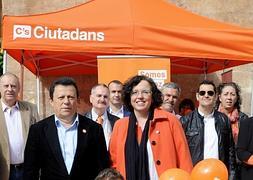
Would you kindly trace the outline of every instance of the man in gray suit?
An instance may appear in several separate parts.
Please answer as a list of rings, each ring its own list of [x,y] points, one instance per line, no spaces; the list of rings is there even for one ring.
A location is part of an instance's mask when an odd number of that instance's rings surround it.
[[[1,95],[0,110],[0,129],[1,133],[0,138],[0,180],[22,180],[23,173],[24,151],[25,145],[27,138],[30,125],[36,122],[39,118],[36,105],[27,102],[18,100],[18,95],[20,88],[19,80],[17,76],[11,73],[4,73],[0,78],[0,91]]]

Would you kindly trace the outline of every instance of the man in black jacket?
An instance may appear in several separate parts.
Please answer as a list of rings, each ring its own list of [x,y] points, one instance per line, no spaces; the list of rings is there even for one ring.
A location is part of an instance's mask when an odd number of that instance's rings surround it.
[[[31,126],[25,150],[24,165],[24,180],[79,180],[83,179],[88,180],[93,180],[101,170],[109,167],[109,156],[106,149],[106,145],[102,127],[88,118],[77,114],[77,103],[79,95],[77,86],[73,79],[65,77],[54,81],[50,88],[50,103],[55,114]]]
[[[200,83],[196,96],[200,106],[188,115],[180,118],[180,120],[183,126],[185,132],[189,147],[192,159],[194,165],[203,159],[214,158],[218,159],[224,162],[228,169],[229,173],[229,179],[231,180],[236,178],[236,172],[235,151],[231,128],[229,120],[226,115],[215,110],[214,109],[215,102],[216,98],[216,87],[212,81],[205,80]]]

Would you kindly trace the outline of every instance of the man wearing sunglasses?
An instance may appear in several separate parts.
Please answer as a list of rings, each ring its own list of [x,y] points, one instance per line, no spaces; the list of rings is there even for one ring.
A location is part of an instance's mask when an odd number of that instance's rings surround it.
[[[216,87],[212,81],[205,80],[200,83],[196,96],[200,106],[189,114],[180,118],[180,120],[183,126],[188,143],[192,159],[193,165],[204,159],[213,158],[221,160],[226,166],[229,172],[229,180],[236,179],[236,171],[235,154],[234,143],[230,123],[226,115],[215,110],[214,109],[216,98]]]

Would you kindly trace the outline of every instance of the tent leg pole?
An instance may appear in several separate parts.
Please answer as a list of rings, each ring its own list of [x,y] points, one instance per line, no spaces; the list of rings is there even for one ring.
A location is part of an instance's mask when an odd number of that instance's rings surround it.
[[[20,66],[20,99],[23,100],[23,89],[24,85],[23,87],[24,83],[24,64],[23,66],[24,62],[24,50],[22,50],[22,56]]]
[[[207,70],[208,70],[207,66],[207,62],[205,62],[204,65],[204,79],[207,80]]]
[[[253,101],[253,89],[251,89],[251,109],[250,116],[253,116],[253,103],[252,105]],[[250,82],[253,83],[253,81]]]
[[[40,77],[38,74],[36,77],[36,92],[37,98],[36,96],[37,100],[37,108],[39,115],[40,113]]]
[[[7,53],[5,49],[3,52],[3,74],[7,72]]]
[[[20,74],[20,99],[23,100],[23,87],[24,81],[23,83],[24,79],[24,68],[23,64],[21,64],[20,69],[21,69]]]

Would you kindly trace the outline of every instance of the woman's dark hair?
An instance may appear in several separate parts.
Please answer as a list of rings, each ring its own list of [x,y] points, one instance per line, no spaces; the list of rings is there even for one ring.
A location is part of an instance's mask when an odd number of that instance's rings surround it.
[[[221,95],[222,91],[225,87],[230,86],[234,88],[237,96],[237,100],[234,105],[234,107],[238,109],[239,110],[240,110],[241,102],[242,102],[240,93],[241,93],[240,87],[235,83],[234,82],[231,82],[227,83],[221,83],[217,88],[217,94],[220,95]],[[221,102],[220,103],[219,97],[216,102],[216,108],[218,109]]]
[[[150,108],[150,110],[152,110],[156,108],[161,106],[162,102],[162,94],[160,90],[157,87],[154,81],[150,78],[146,76],[143,76],[137,75],[135,76],[134,76],[127,81],[125,83],[123,86],[123,91],[122,98],[123,96],[123,101],[125,105],[129,111],[133,112],[133,108],[131,104],[131,97],[132,89],[136,86],[142,81],[146,81],[150,84],[152,93],[152,102]]]
[[[179,112],[181,112],[181,109],[185,108],[183,107],[188,107],[193,111],[195,108],[194,102],[190,99],[186,98],[182,100],[179,105]]]

